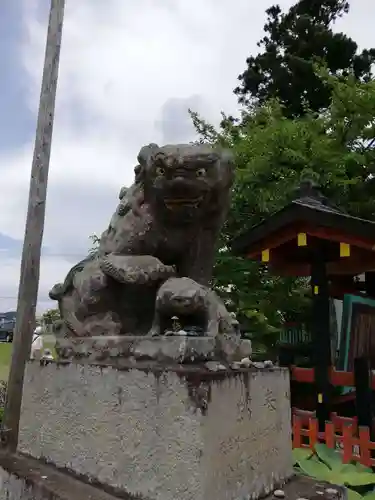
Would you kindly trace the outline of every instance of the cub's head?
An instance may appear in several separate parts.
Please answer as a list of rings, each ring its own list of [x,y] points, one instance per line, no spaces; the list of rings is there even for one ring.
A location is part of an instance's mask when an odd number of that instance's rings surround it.
[[[167,313],[180,315],[192,313],[199,311],[204,311],[207,307],[207,293],[206,289],[189,278],[185,277],[179,278],[172,277],[167,280],[160,288],[157,295],[156,305],[159,313]]]
[[[145,200],[156,208],[158,212],[173,220],[196,219],[201,217],[210,216],[226,208],[229,193],[233,180],[233,158],[229,151],[214,149],[207,145],[168,145],[160,147],[155,144],[151,144],[142,148],[138,156],[138,160],[142,170]]]
[[[156,309],[158,312],[162,331],[173,329],[173,320],[177,317],[181,327],[190,329],[198,327],[203,333],[207,328],[209,301],[207,289],[206,289],[191,279],[186,277],[181,278],[169,278],[159,289],[156,301]]]

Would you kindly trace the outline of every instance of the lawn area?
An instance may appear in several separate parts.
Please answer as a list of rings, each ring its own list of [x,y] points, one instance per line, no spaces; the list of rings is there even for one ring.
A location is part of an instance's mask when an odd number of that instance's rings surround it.
[[[0,342],[0,380],[7,381],[10,366],[12,349],[13,343]],[[49,339],[46,341],[44,341],[44,349],[48,348],[52,350],[54,355],[54,342]]]
[[[4,380],[5,381],[8,379],[8,375],[10,364],[12,348],[13,343],[9,343],[1,342],[0,345],[0,380]]]

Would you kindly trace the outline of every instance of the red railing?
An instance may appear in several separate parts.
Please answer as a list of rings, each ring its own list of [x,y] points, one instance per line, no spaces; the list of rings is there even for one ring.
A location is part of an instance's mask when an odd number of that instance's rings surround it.
[[[343,456],[343,462],[348,463],[352,461],[357,461],[366,466],[370,467],[375,466],[375,460],[372,456],[372,450],[375,450],[375,443],[370,440],[370,431],[368,427],[358,427],[356,418],[341,417],[336,414],[332,414],[332,420],[326,423],[324,432],[318,432],[318,423],[315,417],[314,413],[295,409],[293,409],[293,448],[309,448],[313,449],[315,444],[319,442],[323,442],[330,448],[340,450]]]

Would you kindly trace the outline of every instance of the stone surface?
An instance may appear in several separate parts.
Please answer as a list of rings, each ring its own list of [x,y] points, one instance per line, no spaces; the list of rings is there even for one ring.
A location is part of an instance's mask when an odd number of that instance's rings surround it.
[[[62,319],[58,333],[63,336],[84,336],[129,334],[144,335],[148,333],[153,323],[156,294],[161,284],[171,276],[191,279],[196,292],[200,285],[207,287],[212,274],[217,239],[229,206],[229,197],[234,175],[233,158],[229,152],[202,145],[169,145],[160,147],[155,144],[143,147],[138,156],[139,165],[135,168],[135,183],[130,189],[120,191],[120,201],[107,229],[101,236],[99,250],[74,266],[69,272],[64,282],[54,286],[50,293],[51,298],[58,301]],[[218,309],[218,301],[213,294],[205,305],[203,331],[215,334],[225,327],[227,313],[223,304]],[[234,319],[232,328],[239,330]],[[194,296],[190,302],[194,306]]]
[[[246,367],[248,368],[253,365],[253,363],[250,358],[249,356],[242,358],[240,362],[240,366],[242,367]]]
[[[288,370],[276,368],[268,371],[244,370],[240,372],[211,372],[193,366],[178,370],[166,369],[162,371],[131,369],[122,371],[115,368],[73,364],[59,365],[54,362],[42,368],[38,362],[29,362],[26,369],[20,429],[19,450],[38,458],[42,457],[59,467],[66,467],[80,474],[132,494],[153,500],[235,500],[251,496],[255,498],[280,486],[292,473],[289,385]]]
[[[2,452],[0,455],[0,500],[114,500],[118,498],[102,490],[70,476],[58,470],[54,467],[45,464],[30,457],[26,457],[15,454],[11,455]],[[131,500],[130,496],[127,500]]]
[[[330,486],[329,483],[323,483],[307,476],[297,475],[287,482],[282,488],[285,500],[317,500],[317,498],[320,500],[347,500],[347,491],[345,487],[339,486],[335,486],[335,494],[330,494],[326,492],[328,487]],[[270,492],[264,500],[275,500],[274,492]]]
[[[210,371],[216,372],[226,370],[227,368],[226,366],[222,364],[215,361],[209,361],[205,363],[205,367]]]
[[[285,498],[285,494],[284,490],[278,489],[273,492],[273,493],[276,498]]]
[[[126,360],[133,362],[140,360],[145,361],[153,361],[164,364],[169,363],[198,363],[208,361],[220,360],[228,362],[239,360],[245,355],[251,354],[251,341],[243,340],[236,336],[204,337],[176,336],[147,337],[143,336],[119,336],[109,337],[105,336],[93,337],[79,337],[56,339],[56,351],[60,359],[71,360],[78,358],[82,360],[85,359],[90,362],[106,361],[114,365],[121,357],[121,361]]]

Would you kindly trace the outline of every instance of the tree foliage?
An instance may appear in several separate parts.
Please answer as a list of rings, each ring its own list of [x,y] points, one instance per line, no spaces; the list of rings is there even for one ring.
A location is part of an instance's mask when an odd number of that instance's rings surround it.
[[[290,117],[304,115],[307,109],[318,111],[329,106],[331,93],[331,89],[314,70],[314,63],[324,63],[331,75],[347,77],[350,72],[359,81],[369,81],[371,74],[371,65],[375,60],[375,49],[365,50],[357,54],[357,43],[343,33],[333,33],[332,28],[334,22],[349,11],[349,3],[344,0],[300,0],[284,14],[279,6],[275,5],[266,10],[267,21],[264,27],[265,35],[258,43],[261,51],[257,56],[250,56],[246,61],[247,66],[244,72],[239,76],[240,84],[235,90],[241,103],[263,104],[271,98],[277,98],[283,106],[284,113]]]
[[[96,253],[99,247],[100,241],[100,237],[96,234],[92,234],[94,235],[90,235],[89,238],[91,242],[91,246],[89,250],[89,254],[93,254]]]
[[[51,326],[57,321],[61,319],[60,312],[58,308],[52,308],[54,309],[49,309],[43,313],[41,317],[42,323],[46,326]]]
[[[281,278],[269,275],[266,267],[247,260],[233,257],[229,249],[231,241],[239,233],[249,229],[273,212],[283,207],[294,195],[294,189],[304,176],[317,180],[325,194],[338,206],[351,214],[372,219],[375,215],[375,183],[371,178],[375,173],[375,81],[361,82],[353,75],[343,78],[330,76],[326,70],[319,70],[319,77],[331,90],[331,99],[326,111],[319,113],[309,111],[304,115],[293,119],[286,117],[281,103],[274,99],[244,112],[239,123],[224,117],[220,130],[216,130],[192,112],[192,118],[202,142],[226,145],[233,150],[236,162],[236,180],[233,190],[231,210],[221,235],[221,246],[216,263],[214,285],[238,313],[241,320],[251,332],[272,333],[278,330],[283,320],[289,317],[306,316],[309,310],[308,284],[305,279]]]

